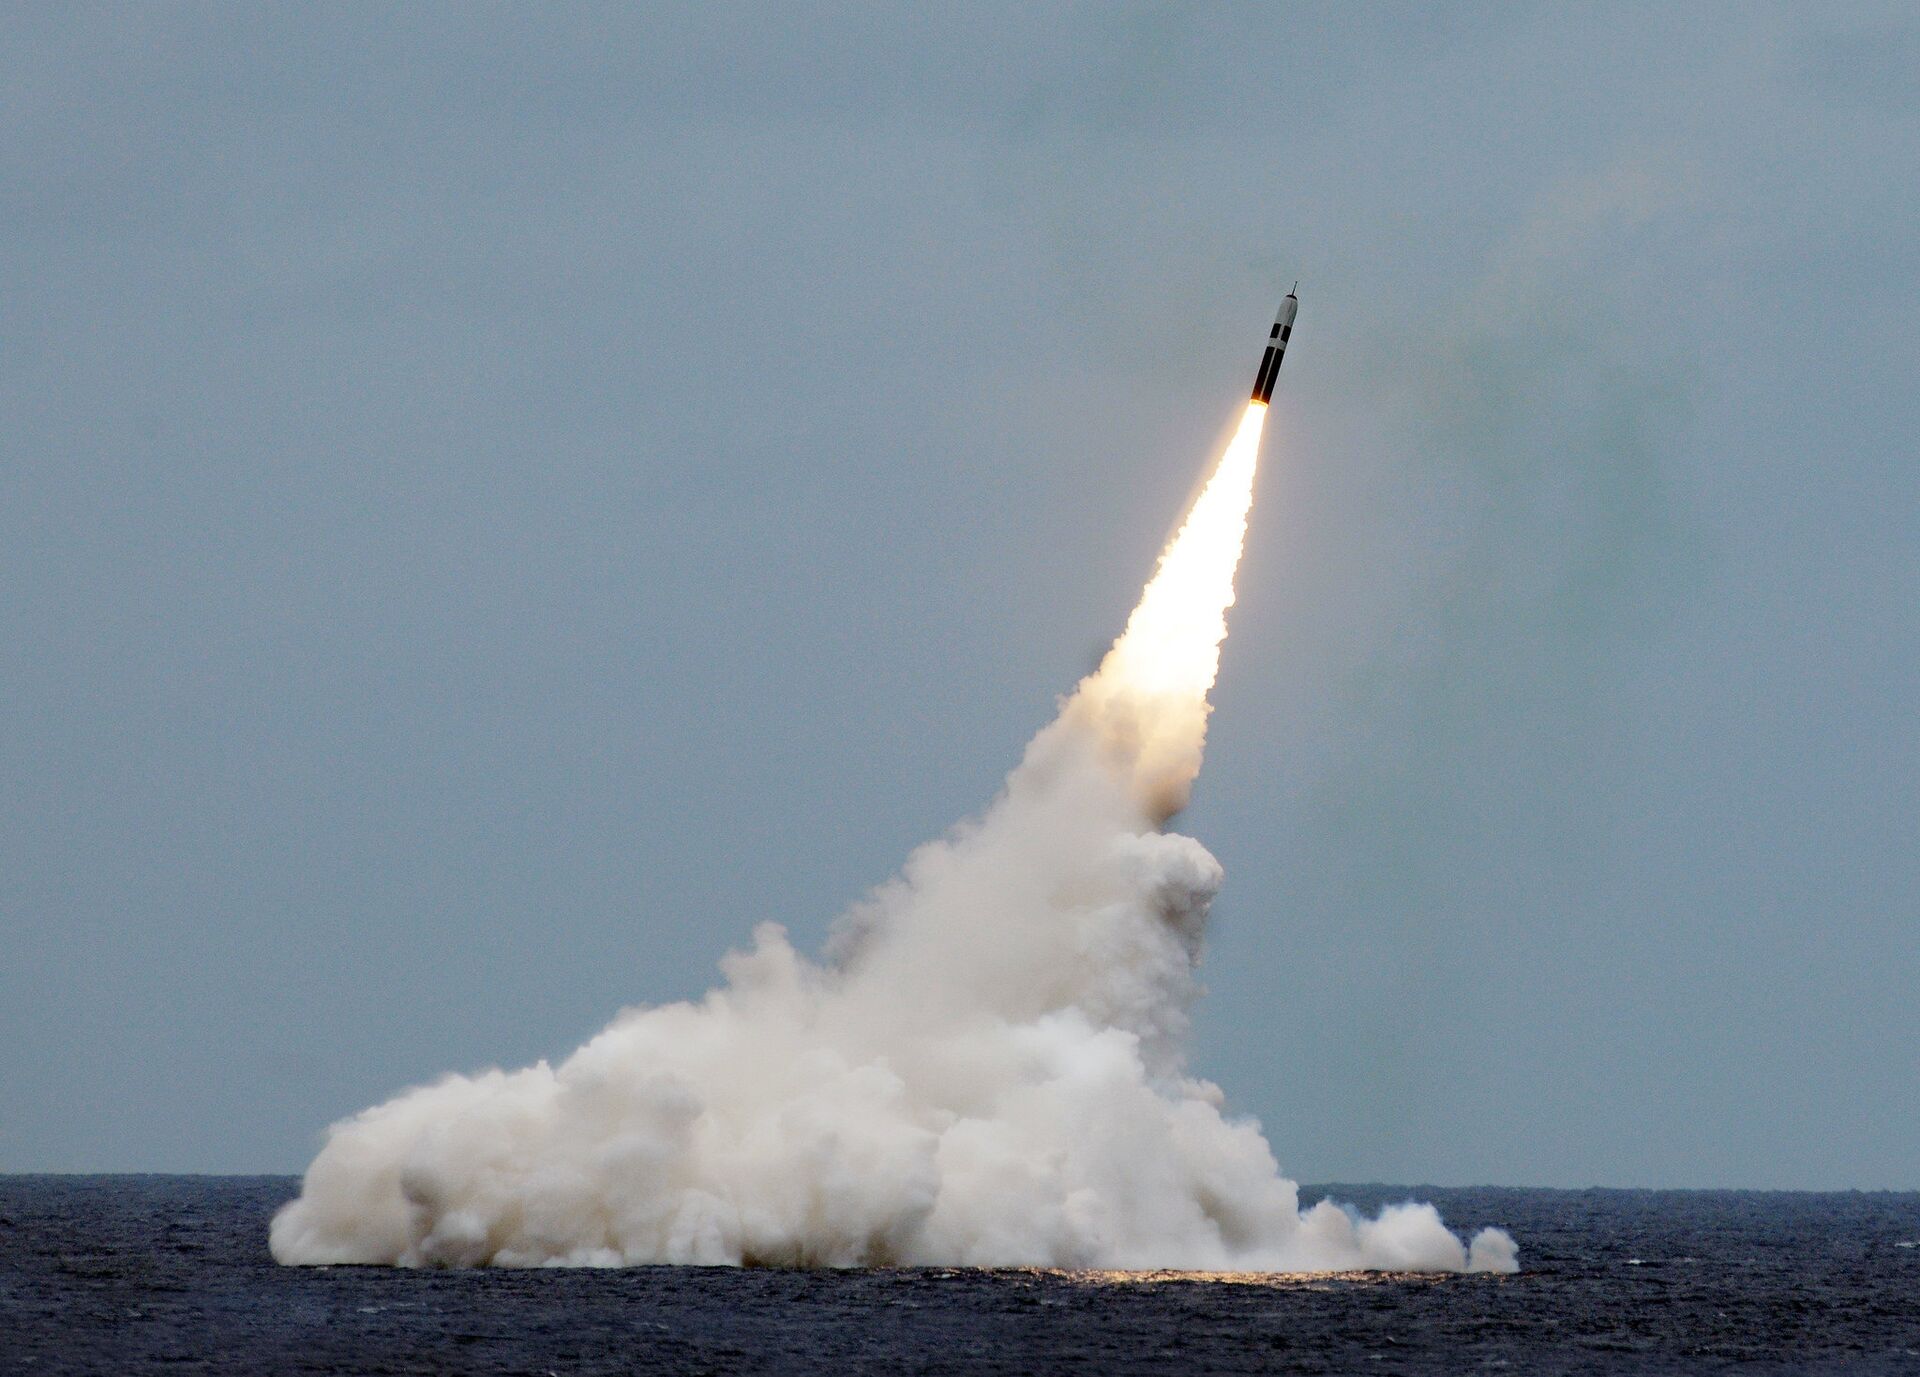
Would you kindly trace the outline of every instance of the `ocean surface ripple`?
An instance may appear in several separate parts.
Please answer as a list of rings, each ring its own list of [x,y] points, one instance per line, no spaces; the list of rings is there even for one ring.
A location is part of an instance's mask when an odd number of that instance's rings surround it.
[[[1756,1370],[1920,1373],[1920,1193],[1772,1193],[1347,1186],[1303,1190],[1303,1202],[1327,1193],[1367,1210],[1410,1197],[1435,1202],[1457,1228],[1507,1224],[1526,1252],[1519,1275],[1256,1276],[945,1269],[798,1271],[656,1266],[620,1270],[277,1268],[265,1250],[265,1222],[298,1188],[283,1177],[0,1176],[0,1373],[655,1373],[879,1373],[1450,1372],[1501,1368],[1531,1373]]]

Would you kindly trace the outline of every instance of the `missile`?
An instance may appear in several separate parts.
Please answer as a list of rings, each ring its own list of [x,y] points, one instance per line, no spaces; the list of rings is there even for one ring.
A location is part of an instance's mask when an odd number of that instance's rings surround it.
[[[1298,307],[1297,281],[1280,308],[1270,332],[1269,340],[1252,389],[1251,400],[1263,404],[1269,403]]]

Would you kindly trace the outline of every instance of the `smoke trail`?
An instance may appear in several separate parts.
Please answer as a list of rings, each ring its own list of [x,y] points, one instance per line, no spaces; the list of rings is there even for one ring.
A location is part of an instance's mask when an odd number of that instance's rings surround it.
[[[724,984],[698,1002],[627,1011],[560,1065],[446,1078],[335,1125],[294,1200],[272,1222],[271,1251],[281,1263],[534,1264],[1014,1265],[1262,1270],[1514,1268],[1513,1240],[1486,1229],[1466,1248],[1429,1206],[1405,1204],[1368,1220],[1324,1202],[1304,1214],[1255,1123],[1223,1117],[1221,1091],[1186,1074],[1181,1054],[1205,918],[1222,872],[1199,842],[1157,829],[1184,802],[1201,763],[1208,706],[1247,519],[1265,407],[1253,405],[1110,653],[1039,734],[986,812],[912,854],[900,873],[840,921],[825,965],[802,958],[773,923],[756,928],[752,949],[723,960]]]

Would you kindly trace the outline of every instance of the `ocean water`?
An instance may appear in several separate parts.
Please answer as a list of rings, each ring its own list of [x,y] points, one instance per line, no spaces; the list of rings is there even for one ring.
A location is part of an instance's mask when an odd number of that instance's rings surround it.
[[[1500,1223],[1519,1239],[1523,1271],[1519,1275],[1275,1277],[935,1269],[800,1272],[711,1268],[438,1272],[274,1266],[264,1247],[268,1218],[297,1188],[292,1177],[0,1176],[0,1373],[884,1373],[1625,1372],[1790,1371],[1920,1373],[1920,1193],[1797,1193],[1340,1187],[1310,1189],[1365,1207],[1412,1197],[1434,1201],[1457,1231]]]

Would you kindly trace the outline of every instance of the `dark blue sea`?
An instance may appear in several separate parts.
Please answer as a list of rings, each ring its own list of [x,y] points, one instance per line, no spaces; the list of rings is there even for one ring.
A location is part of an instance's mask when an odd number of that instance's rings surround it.
[[[1523,1270],[1515,1276],[1232,1277],[934,1269],[816,1272],[690,1268],[447,1272],[277,1268],[265,1251],[267,1220],[296,1189],[293,1178],[0,1176],[0,1373],[749,1373],[1425,1373],[1502,1370],[1524,1373],[1783,1371],[1920,1373],[1920,1193],[1795,1193],[1341,1187],[1311,1189],[1367,1208],[1412,1197],[1434,1201],[1456,1231],[1503,1224],[1519,1239]]]

